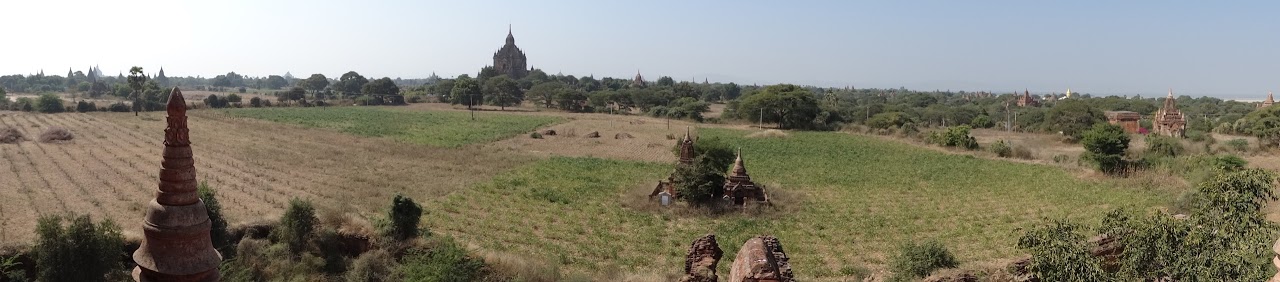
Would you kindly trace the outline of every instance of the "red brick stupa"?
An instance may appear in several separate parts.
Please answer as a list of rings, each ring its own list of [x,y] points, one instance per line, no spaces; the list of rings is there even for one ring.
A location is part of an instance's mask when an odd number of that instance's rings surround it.
[[[185,100],[176,86],[171,92],[167,106],[167,126],[165,134],[162,165],[156,197],[149,204],[144,223],[144,239],[133,257],[138,266],[131,272],[135,281],[217,281],[221,278],[218,269],[222,257],[213,247],[210,235],[211,223],[204,203],[198,198],[195,167],[188,133]]]

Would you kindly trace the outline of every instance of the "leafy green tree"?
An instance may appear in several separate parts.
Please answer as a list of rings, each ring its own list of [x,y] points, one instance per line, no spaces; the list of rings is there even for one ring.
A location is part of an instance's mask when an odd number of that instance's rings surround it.
[[[588,102],[588,96],[586,92],[580,89],[566,88],[559,88],[555,90],[554,99],[559,109],[572,112],[588,112],[592,109]]]
[[[542,102],[545,108],[551,108],[556,100],[559,100],[556,97],[566,85],[557,81],[537,84],[527,91],[527,96],[532,99],[536,99],[540,102]]]
[[[288,81],[284,77],[277,75],[271,75],[266,79],[265,86],[269,89],[280,89],[288,85]]]
[[[384,232],[385,235],[396,240],[404,240],[420,236],[420,230],[418,226],[423,210],[421,206],[408,197],[398,194],[393,199],[391,208],[388,213],[390,224]]]
[[[697,156],[691,165],[678,165],[674,173],[672,181],[678,198],[694,205],[703,206],[711,205],[722,196],[722,191],[725,180],[724,172],[715,168],[707,156]]]
[[[211,228],[210,230],[211,240],[215,248],[220,250],[224,255],[224,259],[226,259],[226,254],[231,250],[226,247],[233,245],[231,235],[228,230],[228,223],[223,215],[220,203],[216,196],[216,192],[205,182],[201,182],[197,187],[198,196],[206,207],[207,214],[211,222]]]
[[[50,93],[46,93],[40,95],[36,102],[36,108],[39,112],[46,113],[56,113],[63,112],[65,109],[63,105],[63,100],[55,94]]]
[[[361,90],[361,93],[368,95],[372,94],[385,95],[399,95],[400,89],[390,78],[384,77],[370,82],[364,85]]]
[[[318,220],[315,215],[315,210],[310,201],[295,198],[290,201],[289,206],[282,217],[280,225],[272,235],[278,241],[284,242],[292,253],[297,254],[301,253],[315,233],[316,225]]]
[[[1114,125],[1107,123],[1098,123],[1089,130],[1084,132],[1081,140],[1086,151],[1084,154],[1085,159],[1091,160],[1097,165],[1099,170],[1105,173],[1115,175],[1123,173],[1127,166],[1127,162],[1124,158],[1125,151],[1128,149],[1130,139],[1120,126]]]
[[[70,220],[64,227],[62,216],[42,216],[37,223],[37,240],[33,250],[38,271],[37,277],[39,281],[118,281],[123,277],[123,269],[120,258],[124,241],[119,227],[109,220],[94,224],[88,215],[82,215]]]
[[[335,85],[336,90],[346,95],[353,95],[361,93],[362,87],[369,82],[368,79],[354,71],[350,71],[340,76],[339,80]]]
[[[465,76],[461,76],[454,81],[450,96],[451,98],[450,103],[455,105],[459,104],[466,105],[469,110],[474,106],[478,105],[484,101],[482,94],[481,88],[477,81]]]
[[[518,105],[524,100],[524,93],[519,87],[516,81],[504,75],[500,75],[495,77],[485,80],[483,89],[489,104],[499,106],[501,110],[505,110],[505,106],[513,106]]]
[[[329,86],[329,80],[322,74],[316,73],[318,74],[313,74],[309,77],[299,82],[300,86],[307,90],[311,91],[317,95],[317,99],[323,99],[319,93],[327,87]]]
[[[675,85],[674,81],[671,77],[667,76],[661,76],[656,82],[657,86],[671,87]]]
[[[884,113],[878,113],[867,120],[866,124],[871,127],[881,129],[886,129],[901,126],[906,123],[910,122],[902,112],[886,112]]]
[[[148,78],[143,73],[143,68],[134,65],[130,70],[130,75],[128,78],[128,86],[133,89],[132,96],[134,99],[133,108],[136,116],[138,116],[138,112],[141,107],[140,97],[141,97],[144,85]]]
[[[975,128],[989,128],[994,127],[995,124],[988,115],[980,115],[972,120],[970,123],[971,126]]]
[[[1185,220],[1158,212],[1143,216],[1132,211],[1114,210],[1106,215],[1097,232],[1116,238],[1124,248],[1120,254],[1114,272],[1101,272],[1101,260],[1087,253],[1092,246],[1087,243],[1079,225],[1065,224],[1056,219],[1054,224],[1033,228],[1019,240],[1019,247],[1030,251],[1033,255],[1031,270],[1045,281],[1154,281],[1162,279],[1176,281],[1264,281],[1275,272],[1270,262],[1274,254],[1271,250],[1278,229],[1275,223],[1269,221],[1261,210],[1266,203],[1277,199],[1274,189],[1275,173],[1260,169],[1246,169],[1217,174],[1197,185],[1192,210]]]
[[[787,84],[779,84],[766,87],[759,92],[743,99],[736,110],[740,114],[739,118],[745,118],[749,120],[761,120],[765,122],[776,122],[779,128],[814,128],[813,122],[820,110],[817,103],[816,99],[810,91],[795,85]]]
[[[1061,132],[1061,134],[1075,138],[1080,138],[1082,133],[1095,124],[1105,120],[1101,111],[1085,102],[1078,100],[1065,100],[1059,102],[1045,114],[1045,122],[1051,130]]]
[[[498,73],[496,69],[492,66],[484,66],[478,73],[475,79],[482,84],[487,82],[488,79],[496,77],[503,74]]]

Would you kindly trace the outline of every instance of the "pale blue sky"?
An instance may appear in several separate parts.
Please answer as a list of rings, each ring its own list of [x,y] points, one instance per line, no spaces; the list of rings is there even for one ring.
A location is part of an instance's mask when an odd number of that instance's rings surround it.
[[[38,1],[0,1],[0,22],[5,28],[0,74],[32,73],[42,68],[49,74],[64,74],[69,66],[79,71],[95,63],[111,75],[137,64],[152,72],[162,65],[168,74],[212,76],[230,71],[256,76],[289,73],[302,77],[317,72],[333,77],[351,69],[371,77],[425,77],[435,72],[443,76],[471,73],[488,64],[505,37],[508,23],[513,24],[517,44],[529,55],[529,63],[550,73],[629,77],[639,70],[650,80],[664,74],[675,78],[763,84],[786,82],[825,86],[1008,91],[1030,88],[1034,92],[1074,91],[1101,94],[1163,95],[1170,87],[1178,94],[1242,98],[1263,97],[1268,90],[1280,90],[1280,2],[1269,1],[594,1],[93,1],[42,0]]]

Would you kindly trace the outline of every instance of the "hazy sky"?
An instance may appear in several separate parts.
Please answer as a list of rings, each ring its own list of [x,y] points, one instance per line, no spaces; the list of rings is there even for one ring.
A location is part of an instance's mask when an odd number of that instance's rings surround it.
[[[1067,90],[1100,94],[1163,95],[1170,87],[1178,94],[1260,99],[1269,90],[1280,90],[1280,2],[1268,1],[841,1],[203,1],[0,0],[0,23],[4,28],[0,50],[0,74],[28,74],[43,68],[47,74],[65,75],[67,67],[82,70],[95,63],[111,75],[138,64],[151,73],[163,65],[168,75],[210,77],[231,71],[254,76],[289,73],[302,77],[318,72],[333,77],[351,69],[372,77],[425,77],[435,72],[443,76],[471,73],[492,62],[492,53],[501,46],[510,22],[518,45],[527,53],[530,65],[554,74],[630,77],[638,70],[651,80],[665,74],[674,78],[763,84],[785,82],[815,85],[918,89],[1059,92]]]

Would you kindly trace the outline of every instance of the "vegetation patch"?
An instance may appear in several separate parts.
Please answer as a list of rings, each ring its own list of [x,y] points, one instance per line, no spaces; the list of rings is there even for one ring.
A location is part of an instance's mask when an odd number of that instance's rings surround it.
[[[1021,254],[1016,250],[1018,230],[1049,217],[1097,220],[1114,207],[1129,206],[1143,210],[1163,204],[1168,192],[1127,189],[1106,180],[1095,182],[1081,180],[1053,166],[1016,163],[949,154],[876,138],[829,132],[792,132],[788,138],[747,138],[748,131],[724,129],[702,129],[699,140],[719,139],[734,148],[741,147],[746,166],[755,181],[767,185],[776,211],[757,215],[734,213],[715,215],[683,213],[658,207],[645,197],[656,182],[671,172],[672,164],[557,157],[533,163],[495,176],[492,181],[439,198],[427,205],[440,208],[425,220],[436,232],[452,235],[487,252],[508,253],[523,257],[545,258],[569,271],[666,273],[679,269],[690,241],[706,233],[716,233],[726,254],[734,254],[746,239],[761,234],[775,235],[786,244],[797,274],[806,278],[835,278],[850,264],[885,270],[896,246],[920,238],[938,238],[960,263],[989,263]],[[727,274],[728,264],[722,263],[719,270]]]
[[[557,117],[485,113],[476,116],[473,122],[468,112],[432,111],[412,112],[363,107],[312,107],[310,108],[263,108],[235,109],[227,112],[232,115],[334,130],[361,136],[390,138],[403,141],[441,147],[458,147],[470,144],[483,143],[500,140],[560,121]]]

